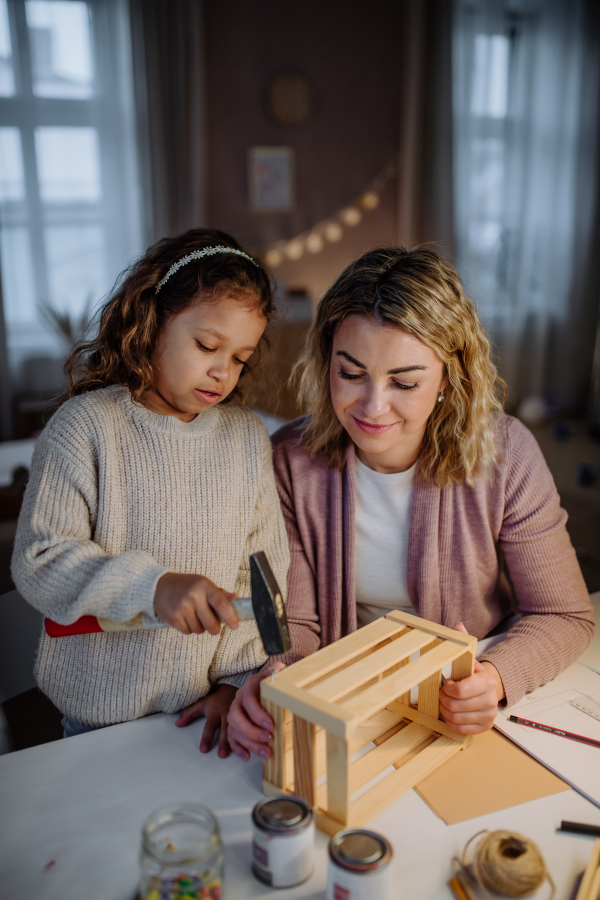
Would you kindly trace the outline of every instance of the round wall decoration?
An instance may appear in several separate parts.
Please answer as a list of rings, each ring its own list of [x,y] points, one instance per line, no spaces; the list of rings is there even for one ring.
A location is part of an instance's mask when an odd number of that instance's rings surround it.
[[[269,79],[263,91],[263,103],[267,116],[278,125],[296,127],[306,124],[312,119],[316,110],[316,98],[314,89],[309,79],[301,72],[294,70],[286,70],[276,74]]]

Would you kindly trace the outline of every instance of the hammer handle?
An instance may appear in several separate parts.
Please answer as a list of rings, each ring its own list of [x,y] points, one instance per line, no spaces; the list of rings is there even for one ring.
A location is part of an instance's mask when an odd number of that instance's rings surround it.
[[[50,637],[59,637],[95,633],[131,631],[144,629],[141,614],[126,622],[115,622],[104,618],[87,615],[82,617],[70,625],[61,625],[47,618],[44,621],[45,630]],[[255,619],[251,598],[232,598],[232,603],[236,610],[240,621],[251,620]],[[166,627],[163,623],[154,627]]]

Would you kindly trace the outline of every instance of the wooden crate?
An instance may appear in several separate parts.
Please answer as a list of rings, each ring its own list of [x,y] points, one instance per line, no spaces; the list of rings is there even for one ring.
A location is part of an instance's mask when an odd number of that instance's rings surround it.
[[[476,638],[395,610],[350,635],[283,670],[261,683],[262,703],[274,720],[273,754],[264,766],[263,781],[265,795],[288,793],[302,797],[315,808],[317,826],[331,835],[343,828],[361,826],[392,801],[470,743],[472,737],[457,734],[439,719],[439,694],[442,666],[452,662],[452,679],[459,680],[473,673]],[[392,764],[397,770],[360,791]],[[417,688],[417,704],[411,704],[411,690]],[[373,741],[376,748],[364,750]]]
[[[583,876],[576,896],[576,900],[597,900],[600,895],[600,839],[595,841],[590,859]]]

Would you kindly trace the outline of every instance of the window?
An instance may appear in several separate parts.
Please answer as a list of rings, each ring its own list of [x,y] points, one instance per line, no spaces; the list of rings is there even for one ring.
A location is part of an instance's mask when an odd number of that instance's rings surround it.
[[[76,322],[108,292],[117,275],[140,250],[140,203],[136,162],[126,0],[108,0],[93,3],[80,0],[0,0],[0,260],[9,360],[13,385],[17,393],[51,393],[60,388],[60,371],[66,347],[49,325],[47,306]],[[41,358],[57,359],[54,371],[35,364]]]

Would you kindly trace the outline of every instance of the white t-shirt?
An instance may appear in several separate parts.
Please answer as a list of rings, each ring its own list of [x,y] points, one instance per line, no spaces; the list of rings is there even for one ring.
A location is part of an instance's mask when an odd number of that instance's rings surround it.
[[[359,628],[397,608],[416,615],[408,596],[406,577],[409,528],[414,478],[416,464],[405,472],[386,474],[373,471],[356,458],[355,560],[355,573],[357,616],[357,623]]]

